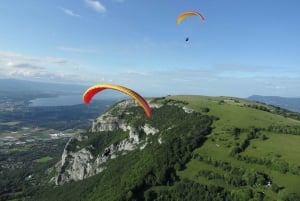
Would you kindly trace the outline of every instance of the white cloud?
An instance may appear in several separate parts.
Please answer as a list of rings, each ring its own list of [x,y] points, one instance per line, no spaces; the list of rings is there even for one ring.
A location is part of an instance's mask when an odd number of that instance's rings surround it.
[[[62,65],[71,62],[66,59],[54,57],[34,57],[26,55],[13,52],[0,51],[0,64],[2,64],[6,63],[6,65],[15,63],[18,64],[22,63],[29,64],[39,64],[41,63],[46,64],[50,64],[52,65],[57,64]]]
[[[5,65],[8,67],[18,69],[40,69],[38,70],[44,69],[43,67],[35,65],[33,65],[29,63],[17,63],[9,62]]]
[[[12,70],[7,72],[7,74],[5,77],[24,79],[25,79],[48,82],[51,81],[65,83],[78,83],[79,80],[82,80],[82,76],[81,78],[80,75],[73,73],[65,72],[61,72],[57,71],[55,72],[44,70],[38,70],[18,69],[14,69]]]
[[[80,15],[69,9],[64,8],[60,8],[65,14],[73,17],[82,17]]]
[[[8,52],[0,51],[0,77],[29,79],[45,81],[54,80],[61,82],[68,82],[82,79],[82,75],[79,73],[73,73],[76,72],[75,68],[77,67],[76,63],[63,58],[49,57],[35,57],[17,53],[13,52]]]
[[[94,0],[85,0],[85,3],[91,8],[100,13],[104,13],[106,12],[106,8],[98,1]]]

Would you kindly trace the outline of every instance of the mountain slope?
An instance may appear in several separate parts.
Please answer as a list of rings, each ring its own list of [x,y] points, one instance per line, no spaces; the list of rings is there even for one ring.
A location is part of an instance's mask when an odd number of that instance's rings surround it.
[[[34,200],[184,200],[300,200],[300,193],[298,187],[300,183],[300,164],[298,144],[300,143],[300,122],[295,115],[285,117],[274,107],[245,100],[227,97],[181,96],[170,96],[150,100],[153,113],[152,118],[147,119],[142,109],[131,103],[125,102],[117,104],[106,113],[94,121],[93,132],[83,133],[70,141],[65,149],[63,160],[57,176],[57,182],[60,186],[41,189],[35,194]]]

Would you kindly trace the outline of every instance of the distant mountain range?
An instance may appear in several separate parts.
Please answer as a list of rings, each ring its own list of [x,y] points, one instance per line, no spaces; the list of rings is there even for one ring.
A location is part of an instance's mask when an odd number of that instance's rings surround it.
[[[14,79],[0,79],[0,91],[37,91],[58,92],[65,92],[67,91],[71,93],[82,93],[86,88],[87,90],[88,86],[71,84],[64,84],[52,83],[40,82],[24,80]]]
[[[272,105],[287,109],[293,111],[300,112],[300,97],[296,98],[297,97],[289,97],[271,96],[265,96],[257,95],[253,95],[247,98],[247,99],[252,101],[256,101]]]

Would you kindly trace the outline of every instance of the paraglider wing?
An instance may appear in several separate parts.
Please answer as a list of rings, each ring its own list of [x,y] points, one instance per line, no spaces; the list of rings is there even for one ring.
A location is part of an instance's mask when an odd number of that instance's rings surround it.
[[[119,91],[124,93],[130,96],[137,101],[142,108],[143,108],[146,113],[147,117],[151,117],[151,111],[150,107],[145,99],[137,93],[132,90],[122,86],[111,84],[98,84],[100,85],[95,85],[86,90],[83,95],[83,99],[84,103],[89,104],[94,95],[106,89],[111,89]]]
[[[195,11],[186,11],[188,12],[184,12],[180,14],[177,18],[176,23],[179,24],[181,23],[181,21],[190,16],[199,16],[201,20],[202,19],[204,22],[205,20],[204,16],[200,13]]]

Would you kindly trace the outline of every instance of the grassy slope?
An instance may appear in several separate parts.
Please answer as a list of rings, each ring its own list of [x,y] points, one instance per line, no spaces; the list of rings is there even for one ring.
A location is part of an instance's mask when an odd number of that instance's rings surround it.
[[[224,97],[185,96],[173,96],[168,98],[185,101],[189,102],[188,107],[192,108],[197,111],[200,111],[204,108],[210,108],[209,114],[221,118],[214,123],[215,128],[209,138],[202,147],[195,150],[195,153],[210,156],[216,159],[230,162],[233,166],[257,170],[269,174],[274,182],[280,186],[284,186],[286,192],[291,192],[300,193],[300,175],[293,175],[289,173],[283,174],[277,171],[271,170],[262,165],[254,164],[249,164],[229,156],[229,154],[233,144],[241,141],[246,134],[242,133],[239,140],[234,140],[228,129],[233,127],[246,128],[257,127],[262,128],[266,128],[271,125],[279,125],[300,126],[300,121],[287,118],[267,112],[247,107],[241,107],[245,104],[253,103],[246,100]],[[287,135],[270,132],[262,132],[269,138],[264,141],[258,139],[254,139],[242,154],[257,157],[266,157],[273,159],[279,157],[290,164],[300,165],[300,148],[299,150],[300,139],[300,135]],[[185,170],[178,174],[183,178],[188,178],[206,183],[211,183],[231,188],[231,187],[216,180],[212,180],[208,181],[204,178],[196,178],[197,172],[202,169],[208,169],[218,173],[225,173],[222,169],[214,167],[192,158]],[[269,197],[277,196],[267,188],[263,187]]]

